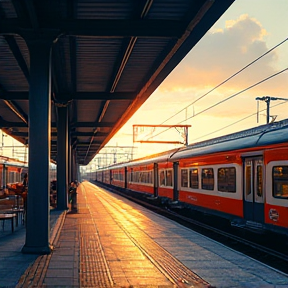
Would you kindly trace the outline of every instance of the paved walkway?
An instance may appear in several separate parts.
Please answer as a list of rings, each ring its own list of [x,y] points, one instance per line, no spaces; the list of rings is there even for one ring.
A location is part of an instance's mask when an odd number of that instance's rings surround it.
[[[18,227],[15,227],[15,232],[11,233],[10,221],[6,222],[4,232],[1,226],[0,237],[0,287],[17,287],[18,281],[28,268],[28,271],[34,264],[37,259],[40,257],[36,255],[22,254],[21,250],[25,242],[25,227],[19,223]],[[50,241],[52,244],[56,236],[56,232],[59,231],[61,221],[63,221],[65,216],[65,212],[55,210],[51,210],[50,215],[50,220],[51,234]]]
[[[193,287],[197,288],[210,287],[208,282],[218,288],[263,287],[284,288],[288,287],[288,276],[273,270],[266,266],[186,228],[177,223],[156,214],[115,194],[107,193],[102,189],[84,181],[78,188],[78,213],[71,213],[51,211],[51,242],[55,248],[51,254],[38,256],[22,254],[21,250],[25,239],[25,229],[20,228],[13,234],[0,238],[0,287],[28,288],[33,287],[87,287],[106,288],[110,287],[119,288],[148,288]]]
[[[65,221],[58,238],[54,241],[55,249],[51,255],[44,255],[37,258],[32,266],[27,269],[18,283],[17,287],[107,287],[148,287],[152,288],[159,287],[176,287],[172,283],[168,272],[164,273],[164,269],[157,267],[157,263],[153,263],[153,259],[131,240],[129,234],[122,226],[125,219],[121,219],[123,211],[108,211],[105,202],[110,201],[95,195],[95,186],[87,183],[81,184],[78,190],[78,213],[67,213],[65,217]],[[194,287],[204,287],[202,280],[198,283],[197,279],[192,280],[196,282]],[[161,250],[161,247],[157,246],[155,250]],[[164,252],[167,256],[170,253]],[[102,192],[98,189],[97,193]],[[131,229],[136,230],[132,226]]]

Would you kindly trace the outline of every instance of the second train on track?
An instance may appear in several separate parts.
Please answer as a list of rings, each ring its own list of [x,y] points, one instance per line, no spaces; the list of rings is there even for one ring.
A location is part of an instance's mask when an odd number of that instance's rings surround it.
[[[129,162],[115,165],[98,170],[89,178],[108,185],[119,187],[126,191],[146,194],[150,197],[161,198],[165,201],[189,207],[205,213],[212,214],[228,219],[235,225],[247,225],[279,232],[288,235],[288,119],[282,121],[261,126],[179,148]]]

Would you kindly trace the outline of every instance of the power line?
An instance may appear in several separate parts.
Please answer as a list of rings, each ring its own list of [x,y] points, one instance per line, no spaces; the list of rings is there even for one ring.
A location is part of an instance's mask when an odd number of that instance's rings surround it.
[[[199,112],[184,120],[176,124],[180,124],[203,113],[225,102],[231,99],[248,90],[274,77],[288,70],[288,68],[286,68],[282,70],[252,85],[226,98],[210,106]],[[160,132],[157,134],[148,138],[148,140],[157,136],[169,130],[171,128],[169,128],[165,130]]]
[[[258,112],[255,112],[256,113],[253,113],[239,120],[228,125],[221,128],[210,133],[206,134],[194,139],[195,142],[197,140],[203,138],[207,136],[209,136],[215,133],[223,130],[245,120],[253,116],[257,115]],[[272,108],[283,104],[287,104],[287,102],[283,102],[276,104],[273,106],[270,107]],[[259,111],[260,112],[262,112],[266,110],[266,108],[263,109]]]
[[[162,121],[161,125],[168,121],[174,117],[179,114],[183,111],[203,98],[219,87],[227,82],[240,73],[253,64],[259,60],[263,57],[268,54],[281,45],[288,40],[288,37],[281,42],[273,47],[257,58],[245,66],[237,72],[235,73],[219,84],[204,94],[188,105],[175,114],[170,117],[163,122]]]
[[[288,70],[288,68],[286,68],[282,70],[260,81],[232,95],[227,98],[224,99],[218,102],[203,110],[184,120],[178,123],[179,124],[180,124],[185,121],[192,118],[197,116],[219,105],[231,99],[248,90],[255,87],[256,86],[278,75]]]

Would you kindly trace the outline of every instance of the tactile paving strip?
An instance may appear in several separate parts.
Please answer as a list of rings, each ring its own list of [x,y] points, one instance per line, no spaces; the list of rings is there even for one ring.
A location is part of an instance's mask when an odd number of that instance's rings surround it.
[[[112,287],[113,283],[110,274],[109,268],[107,264],[99,238],[96,227],[90,214],[88,209],[83,209],[82,213],[84,212],[86,217],[78,219],[79,228],[80,234],[80,273],[79,277],[80,281],[80,287],[97,287],[101,288]],[[81,197],[80,203],[85,200],[85,191],[82,191],[84,198]],[[79,206],[79,212],[81,215],[81,209]]]
[[[131,220],[136,218],[131,216],[131,214],[127,213],[123,213],[123,208],[114,201],[107,199],[108,195],[104,197],[100,194],[96,196],[101,199],[102,205],[106,208],[109,213],[114,219],[125,233],[129,237],[150,260],[172,283],[177,284],[183,283],[192,287],[205,287],[209,286],[209,284],[188,268],[159,245],[152,239],[140,228]]]

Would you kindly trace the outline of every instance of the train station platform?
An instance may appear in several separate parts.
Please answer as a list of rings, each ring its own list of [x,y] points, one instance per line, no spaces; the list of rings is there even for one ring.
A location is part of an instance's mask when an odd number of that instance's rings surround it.
[[[21,250],[25,239],[25,228],[19,228],[12,234],[0,236],[0,287],[118,287],[141,288],[189,287],[288,287],[288,276],[203,236],[175,222],[154,213],[139,205],[87,182],[82,182],[78,188],[78,213],[51,211],[51,241],[55,250],[49,255],[43,255],[39,256],[22,254]]]

